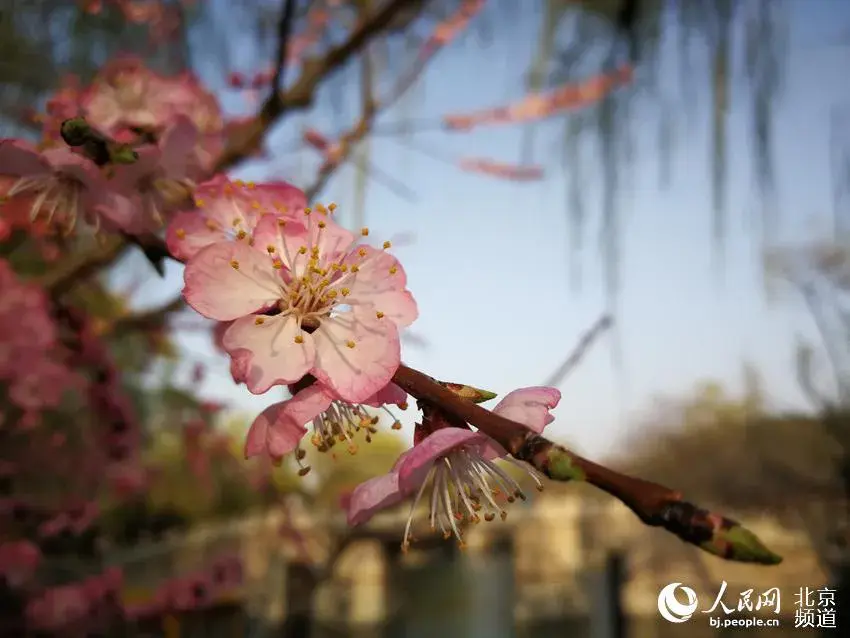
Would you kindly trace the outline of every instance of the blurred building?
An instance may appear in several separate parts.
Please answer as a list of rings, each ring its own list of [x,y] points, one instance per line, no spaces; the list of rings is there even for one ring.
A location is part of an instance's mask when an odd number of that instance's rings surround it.
[[[700,635],[695,625],[666,625],[658,617],[657,598],[661,587],[676,581],[696,590],[702,610],[711,607],[724,580],[728,584],[723,601],[734,608],[742,592],[752,589],[756,600],[759,593],[777,587],[782,594],[782,618],[793,617],[793,597],[800,587],[823,587],[827,581],[805,536],[785,531],[769,517],[742,516],[750,528],[785,559],[779,566],[763,567],[722,561],[687,545],[663,531],[646,527],[622,505],[583,486],[551,486],[510,511],[507,521],[477,524],[467,531],[468,548],[461,553],[452,542],[428,538],[404,555],[398,550],[407,510],[384,513],[363,528],[347,529],[342,520],[316,521],[301,505],[218,526],[212,526],[123,557],[129,598],[149,595],[158,582],[221,553],[238,552],[243,558],[245,582],[237,600],[250,618],[269,626],[278,626],[297,616],[314,625],[313,635],[373,635],[380,626],[383,635],[435,635],[495,638],[512,635],[514,625],[536,636],[560,635],[568,625],[574,634],[589,635],[602,596],[600,573],[607,556],[616,551],[625,557],[626,580],[622,593],[623,608],[641,636]],[[406,629],[388,630],[394,623]]]

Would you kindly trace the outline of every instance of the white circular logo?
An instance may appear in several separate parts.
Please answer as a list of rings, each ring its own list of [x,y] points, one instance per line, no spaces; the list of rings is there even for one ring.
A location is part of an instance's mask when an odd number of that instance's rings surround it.
[[[662,618],[672,623],[683,623],[690,619],[698,606],[697,596],[694,590],[679,583],[671,583],[664,587],[660,592],[658,596],[658,610]],[[687,603],[683,604],[676,599],[676,590],[681,590],[687,599]]]

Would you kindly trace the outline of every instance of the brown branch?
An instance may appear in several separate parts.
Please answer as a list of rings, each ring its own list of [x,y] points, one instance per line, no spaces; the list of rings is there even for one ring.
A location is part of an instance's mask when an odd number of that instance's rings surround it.
[[[40,278],[39,284],[52,295],[60,294],[67,290],[77,281],[88,278],[104,267],[114,262],[130,246],[124,238],[116,236],[109,238],[101,245],[91,251],[75,254],[61,261],[59,267],[50,271]]]
[[[278,45],[276,69],[271,85],[272,89],[270,100],[276,101],[280,99],[281,93],[283,89],[285,68],[286,67],[288,48],[292,26],[294,19],[296,0],[284,0],[284,5],[282,10],[278,28]],[[285,105],[277,105],[281,112],[285,109]]]
[[[353,128],[344,134],[338,141],[339,149],[335,154],[333,161],[325,161],[320,168],[317,176],[313,183],[304,190],[308,201],[312,201],[324,188],[330,178],[337,169],[348,160],[356,145],[364,139],[370,132],[379,109],[378,101],[373,97],[373,72],[369,51],[365,52],[361,78],[361,91],[362,99],[361,116]],[[366,9],[371,3],[367,2]]]
[[[567,358],[547,380],[543,385],[550,386],[559,386],[570,373],[577,367],[589,350],[595,341],[613,325],[613,318],[607,314],[599,318],[581,338],[576,346]]]
[[[685,541],[713,554],[729,560],[773,564],[781,563],[781,558],[765,547],[755,535],[735,521],[699,508],[683,500],[681,494],[661,485],[619,473],[582,457],[513,421],[500,416],[458,396],[423,373],[402,364],[393,377],[394,382],[421,402],[435,406],[449,415],[471,424],[497,441],[515,458],[528,463],[551,479],[560,481],[583,480],[612,495],[632,510],[645,525],[662,527]]]
[[[174,299],[162,305],[146,311],[133,314],[126,315],[115,320],[106,330],[113,336],[118,336],[122,334],[136,330],[144,330],[156,328],[162,326],[171,314],[178,312],[186,307],[185,301],[182,294]]]
[[[393,20],[413,0],[390,0],[369,16],[361,20],[359,25],[344,43],[332,49],[322,58],[308,58],[304,60],[302,73],[293,86],[285,91],[277,92],[264,102],[257,116],[244,125],[235,133],[215,165],[212,172],[217,173],[232,167],[258,148],[267,131],[285,111],[304,109],[311,106],[317,86],[324,78],[343,66],[375,36],[392,24]]]
[[[322,58],[305,59],[301,75],[292,87],[285,91],[278,91],[275,87],[256,115],[231,135],[224,150],[213,164],[211,176],[224,171],[237,164],[258,148],[270,127],[287,111],[307,108],[311,105],[316,88],[324,78],[344,65],[374,37],[389,27],[396,16],[416,0],[389,0],[379,9],[362,20],[345,42],[332,49]],[[128,238],[110,238],[102,249],[69,259],[58,272],[46,274],[41,283],[54,293],[65,289],[78,279],[83,278],[113,262],[128,246]],[[169,253],[163,241],[153,235],[138,243],[148,258],[156,267]],[[281,32],[292,27],[284,24],[286,15],[285,7],[281,23]],[[288,4],[294,4],[294,0],[288,0]],[[321,183],[327,182],[328,174]]]

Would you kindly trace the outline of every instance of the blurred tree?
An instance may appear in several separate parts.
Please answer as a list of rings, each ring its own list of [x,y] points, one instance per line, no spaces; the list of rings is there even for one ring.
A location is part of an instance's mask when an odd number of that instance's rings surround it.
[[[381,106],[374,94],[391,91],[385,106],[396,102],[401,93],[419,81],[424,61],[446,44],[455,56],[470,55],[470,39],[451,30],[456,15],[474,16],[469,29],[483,47],[513,46],[517,28],[536,34],[536,49],[524,80],[527,91],[537,91],[594,76],[627,61],[637,65],[641,73],[635,90],[611,92],[594,106],[575,112],[566,108],[554,114],[564,122],[563,169],[569,178],[568,213],[573,250],[578,255],[588,226],[585,185],[590,167],[584,159],[594,144],[603,181],[601,227],[609,292],[617,290],[618,193],[637,157],[636,129],[646,129],[644,105],[658,113],[658,148],[669,168],[671,152],[682,139],[676,129],[704,95],[710,102],[712,167],[710,178],[714,186],[714,237],[719,247],[726,234],[725,203],[728,115],[733,105],[744,104],[749,111],[754,165],[763,194],[772,193],[773,108],[780,94],[787,41],[786,2],[771,0],[695,0],[691,3],[660,0],[544,0],[521,4],[504,0],[410,0],[397,5],[383,32],[387,36],[352,58],[330,82],[324,107],[339,128],[349,129],[354,104]],[[214,89],[222,89],[228,70],[249,69],[263,76],[277,46],[279,2],[264,0],[163,0],[135,3],[0,0],[0,84],[0,116],[9,131],[31,126],[31,114],[69,71],[87,81],[99,66],[119,52],[139,53],[155,68],[169,72],[190,68],[200,73]],[[291,55],[294,64],[339,42],[341,33],[386,3],[351,1],[297,4]],[[355,154],[358,209],[362,209],[365,179],[380,177],[376,168],[367,168],[369,149],[362,144]],[[412,135],[423,127],[400,121],[383,130],[377,109],[368,119],[367,128],[379,135]],[[524,162],[535,152],[535,126],[529,123],[523,143]],[[662,64],[667,71],[674,56],[681,73],[660,83]],[[742,67],[743,91],[731,90],[737,66]],[[695,59],[694,51],[707,47],[707,66]],[[352,81],[364,72],[369,65],[369,81]],[[352,99],[351,92],[364,94],[363,100]],[[272,163],[280,148],[270,149]],[[424,127],[443,127],[438,120]]]
[[[812,318],[821,339],[820,347],[799,339],[796,355],[797,377],[801,387],[818,412],[826,434],[832,445],[833,457],[827,467],[840,488],[841,502],[825,514],[830,528],[830,537],[824,540],[823,546],[830,558],[828,565],[841,592],[838,613],[850,613],[850,245],[846,232],[837,232],[831,239],[773,248],[766,255],[768,273],[787,283],[797,294]]]

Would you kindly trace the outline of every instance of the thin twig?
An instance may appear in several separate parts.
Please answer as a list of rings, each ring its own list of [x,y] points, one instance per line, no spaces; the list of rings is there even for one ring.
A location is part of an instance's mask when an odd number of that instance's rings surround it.
[[[393,19],[415,0],[390,0],[379,9],[361,21],[359,25],[342,44],[332,49],[321,59],[305,59],[300,77],[290,89],[283,91],[274,91],[264,103],[255,117],[240,127],[230,136],[224,150],[214,163],[210,174],[215,175],[235,166],[258,148],[269,129],[285,112],[309,107],[313,101],[315,90],[324,78],[344,65],[374,37],[392,24]],[[52,291],[61,291],[72,285],[74,281],[111,264],[129,246],[126,239],[114,237],[109,239],[102,249],[72,258],[64,263],[60,271],[46,275],[41,282]],[[168,255],[164,242],[154,237],[147,242],[146,252]]]
[[[543,385],[557,387],[561,385],[565,379],[579,364],[595,341],[613,325],[613,318],[606,314],[599,318],[589,330],[583,335],[566,360],[559,367],[546,381]]]
[[[515,458],[528,463],[551,479],[560,481],[583,480],[615,497],[633,511],[645,525],[662,527],[685,541],[713,554],[729,560],[777,565],[783,559],[765,547],[755,535],[735,521],[700,508],[683,500],[681,494],[661,485],[623,474],[588,460],[508,419],[487,410],[453,393],[425,374],[401,364],[392,380],[421,403],[433,406],[451,416],[471,424],[498,442]]]
[[[108,329],[111,335],[115,336],[136,330],[142,330],[159,327],[165,322],[170,315],[180,311],[186,307],[185,299],[181,295],[162,305],[146,311],[124,316],[115,320]]]
[[[278,28],[278,47],[276,59],[276,70],[271,85],[272,89],[271,100],[279,100],[284,87],[285,69],[287,61],[288,48],[294,20],[296,0],[284,0],[284,5],[282,10]],[[285,110],[285,105],[278,105],[281,115]]]
[[[299,78],[292,87],[266,100],[255,118],[246,123],[236,132],[215,164],[213,173],[218,173],[230,168],[252,154],[259,146],[267,131],[277,120],[284,111],[303,110],[312,104],[316,89],[323,79],[344,65],[376,35],[386,29],[394,19],[412,0],[390,0],[371,15],[361,21],[360,26],[355,29],[344,43],[332,49],[322,58],[308,58],[303,61],[303,69]]]

